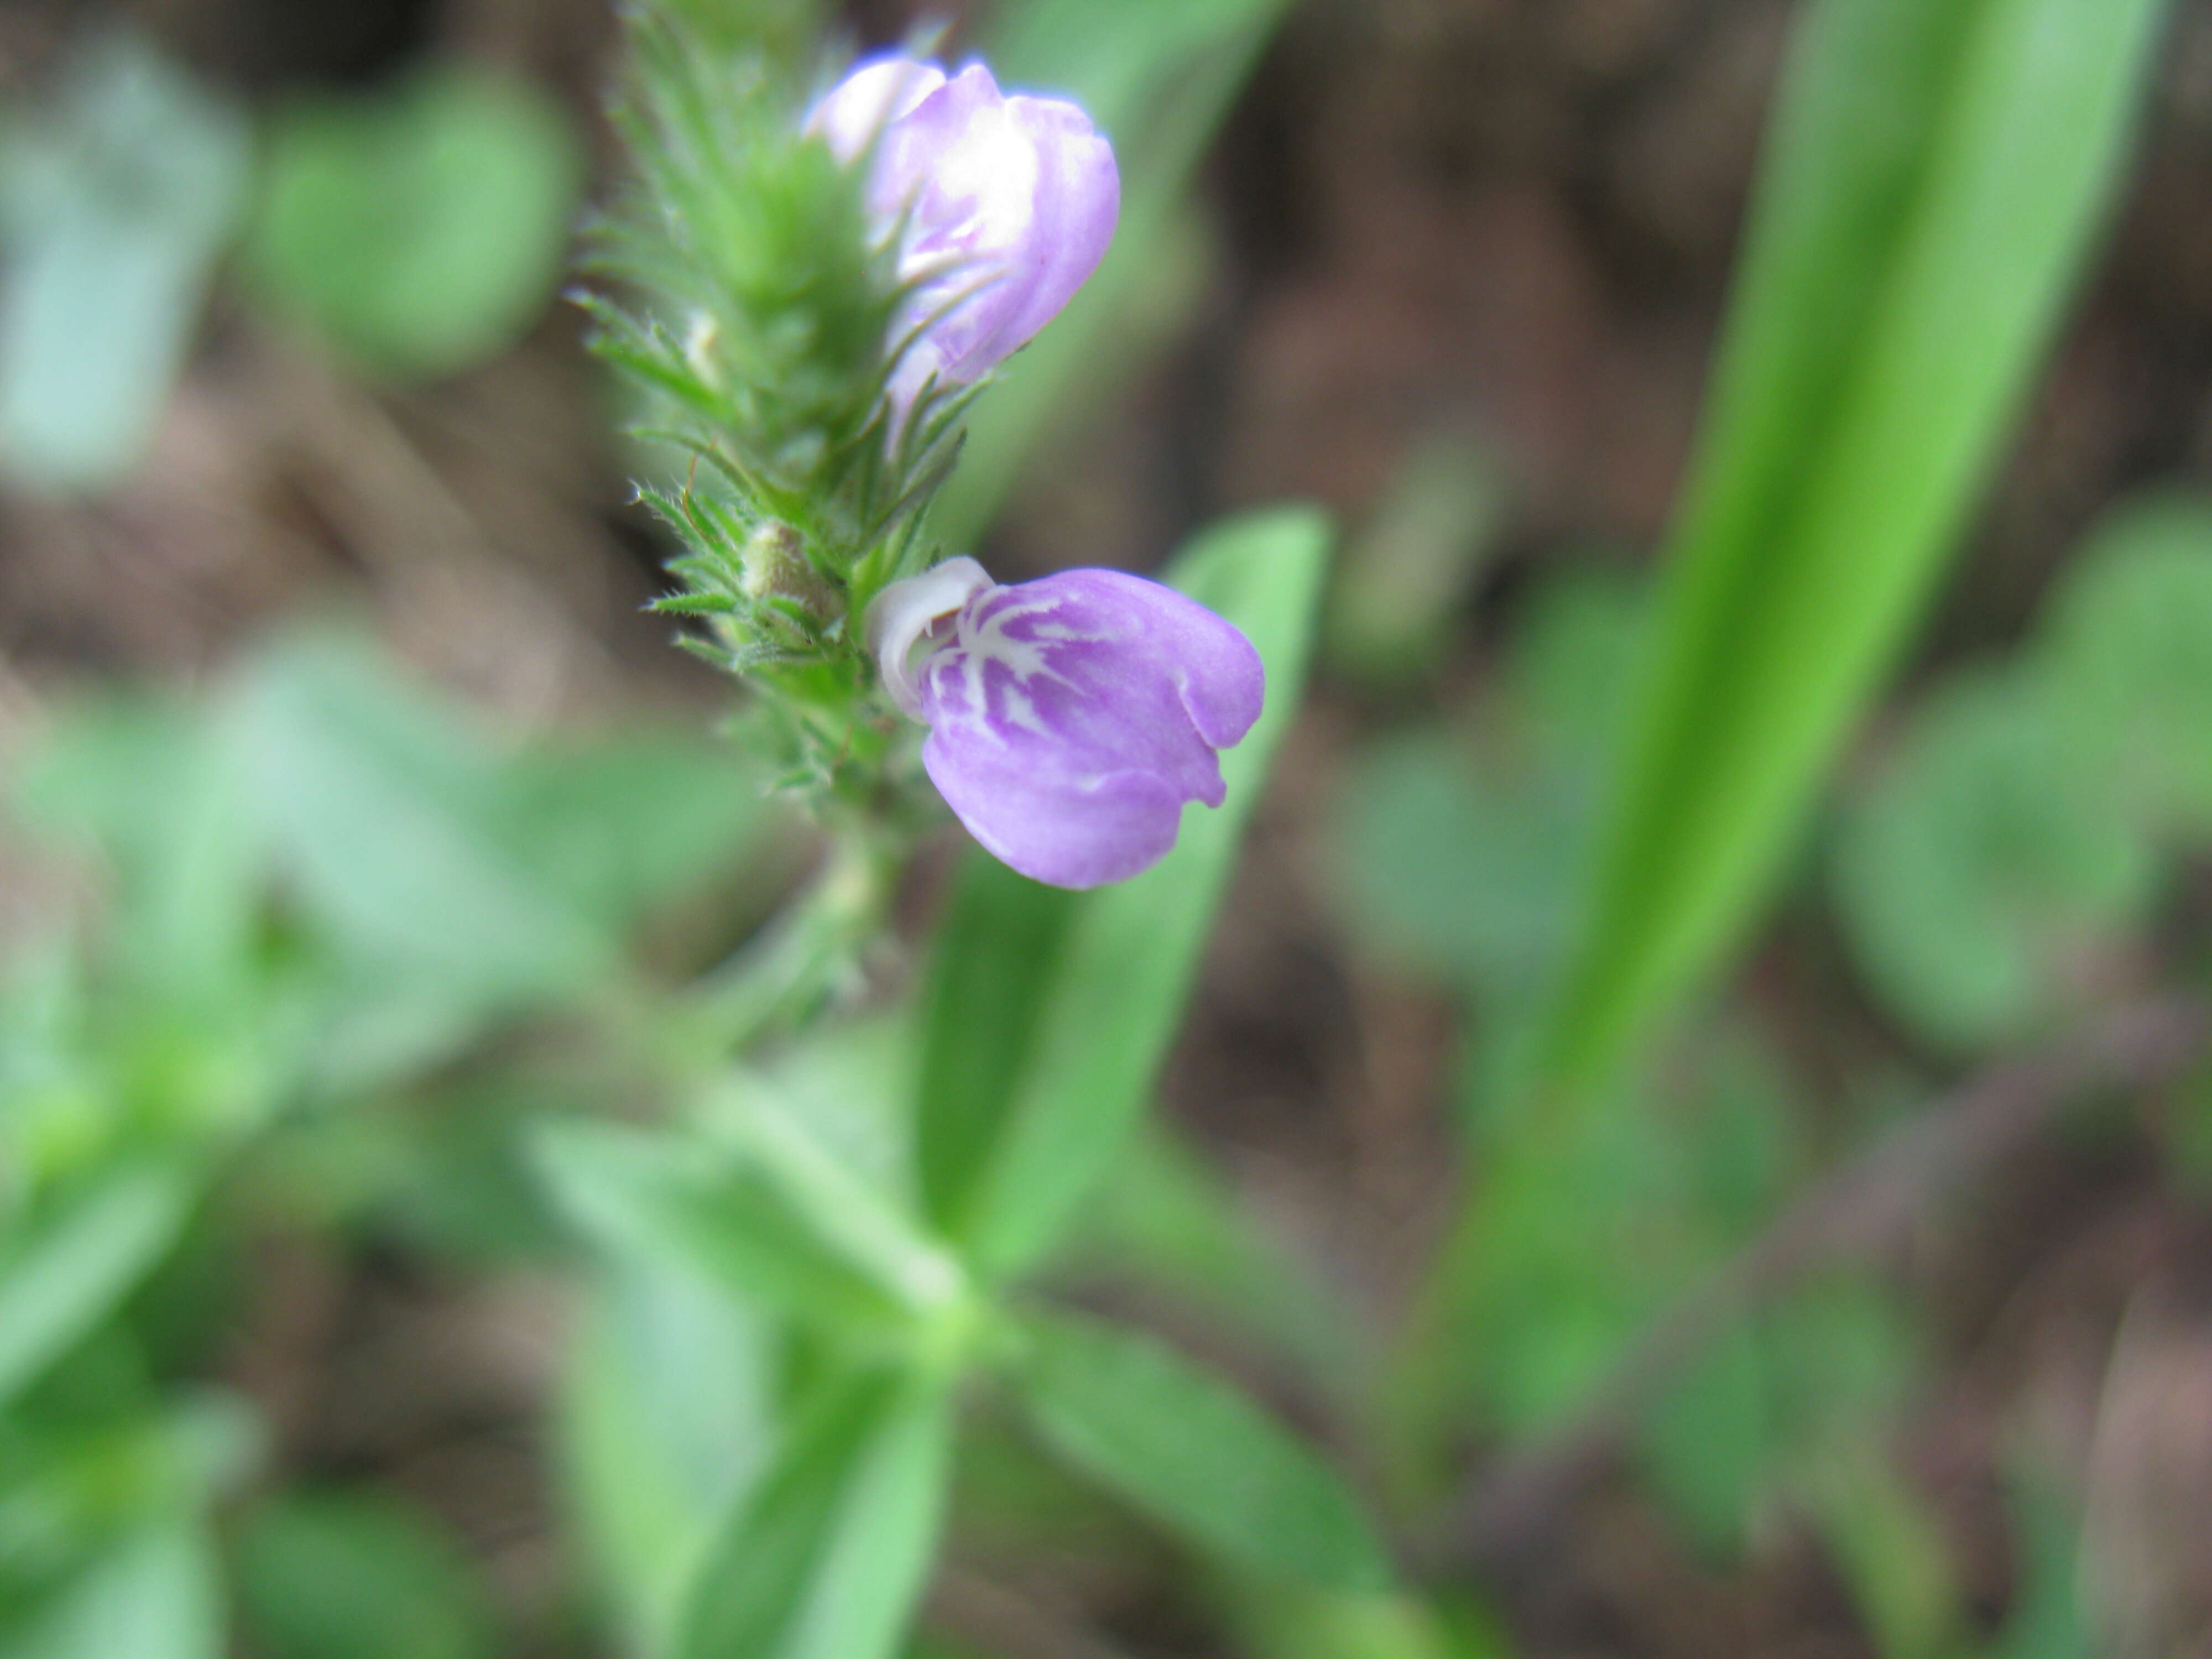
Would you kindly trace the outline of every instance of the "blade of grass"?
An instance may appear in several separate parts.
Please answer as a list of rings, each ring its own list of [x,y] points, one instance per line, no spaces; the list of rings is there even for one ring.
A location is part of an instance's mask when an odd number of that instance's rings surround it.
[[[2161,7],[2158,0],[1825,0],[1809,13],[1788,79],[1696,474],[1671,552],[1658,632],[1579,934],[1557,993],[1536,1078],[1556,1097],[1593,1091],[1718,962],[1765,899],[1830,762],[1921,611],[2027,390],[2120,173]]]

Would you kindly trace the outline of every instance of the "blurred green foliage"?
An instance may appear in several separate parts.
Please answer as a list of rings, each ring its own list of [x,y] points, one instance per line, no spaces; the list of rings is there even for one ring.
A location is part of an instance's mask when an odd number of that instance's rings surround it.
[[[143,453],[191,340],[213,270],[245,203],[252,158],[246,120],[134,37],[112,33],[82,45],[43,106],[0,113],[0,466],[23,483],[67,493],[117,483]]]
[[[266,131],[264,184],[246,240],[246,263],[255,286],[279,312],[304,322],[369,374],[404,378],[441,377],[489,360],[514,345],[544,311],[562,276],[582,198],[582,142],[565,109],[532,83],[447,64],[366,95],[301,101],[280,110]]]
[[[248,1405],[204,1383],[250,1280],[249,1242],[288,1229],[477,1271],[550,1272],[580,1287],[550,1438],[595,1620],[645,1659],[890,1659],[907,1638],[943,1542],[1166,1561],[1257,1659],[1504,1659],[1514,1640],[1472,1595],[1407,1585],[1401,1565],[1477,1443],[1514,1453],[1573,1423],[1657,1324],[1756,1245],[1817,1170],[1881,1131],[1864,1097],[1931,1089],[1957,1059],[2078,1023],[2158,957],[2150,915],[2212,823],[2212,505],[2177,495],[2130,507],[2094,531],[2017,653],[1935,674],[1847,769],[1815,865],[1852,970],[1891,1027],[1893,1072],[1816,1088],[1760,1012],[1735,1001],[1674,1018],[1766,900],[1799,823],[1935,577],[2022,392],[2118,169],[2158,9],[2149,0],[1817,0],[1802,19],[1697,475],[1659,593],[1594,559],[1512,596],[1475,694],[1353,756],[1332,842],[1344,912],[1366,956],[1430,978],[1464,1015],[1452,1093],[1473,1191],[1407,1334],[1394,1332],[1147,1112],[1249,815],[1293,719],[1315,639],[1364,690],[1404,693],[1442,665],[1504,511],[1494,465],[1462,434],[1415,453],[1330,587],[1328,528],[1304,509],[1249,514],[1200,536],[1170,575],[1248,631],[1268,665],[1268,713],[1224,763],[1230,798],[1145,878],[1085,896],[1040,889],[977,857],[957,872],[912,1004],[817,1019],[851,941],[772,925],[716,973],[681,985],[787,873],[754,770],[666,730],[505,742],[346,636],[277,637],[195,702],[125,695],[63,713],[6,788],[57,893],[49,933],[0,974],[0,1650],[48,1659],[490,1655],[520,1640],[442,1523],[380,1484],[289,1467]],[[1736,1560],[1780,1517],[1817,1536],[1883,1659],[2087,1653],[2071,1503],[2039,1475],[2014,1474],[2019,1584],[2000,1632],[1979,1628],[1940,1518],[1888,1450],[1928,1372],[1922,1311],[1887,1274],[1848,1267],[1724,1307],[1626,1431],[1638,1486],[1711,1561]],[[577,135],[538,93],[448,65],[360,101],[289,108],[270,121],[245,258],[253,292],[375,378],[449,374],[504,350],[537,319],[557,277],[580,185]],[[246,191],[244,129],[169,72],[122,49],[0,137],[0,434],[25,475],[79,489],[113,477],[146,439]],[[1121,144],[1128,210],[1102,276],[986,404],[934,533],[971,544],[1039,443],[1183,310],[1206,258],[1184,204],[1189,172],[1280,15],[1277,0],[1002,6],[982,31],[1003,79],[1078,91]],[[803,0],[690,0],[698,28],[798,74],[822,21]],[[1176,1310],[1206,1353],[1078,1308]],[[90,342],[82,304],[125,319]]]

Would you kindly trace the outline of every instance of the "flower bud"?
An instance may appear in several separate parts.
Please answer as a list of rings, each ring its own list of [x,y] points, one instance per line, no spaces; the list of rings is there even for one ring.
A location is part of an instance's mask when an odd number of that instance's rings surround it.
[[[868,156],[867,205],[881,235],[898,234],[899,277],[915,285],[893,325],[893,349],[905,343],[890,386],[895,405],[907,410],[932,376],[948,385],[973,384],[1026,343],[1066,305],[1100,262],[1118,220],[1120,186],[1112,147],[1079,106],[1065,100],[1001,93],[987,66],[974,61],[950,78],[936,64],[890,56],[860,64],[819,103],[809,123],[842,161]]]
[[[1218,806],[1226,795],[1217,754],[1242,739],[1264,702],[1264,670],[1256,651],[1236,627],[1171,588],[1116,570],[1077,569],[1012,586],[996,586],[975,560],[961,558],[887,588],[869,607],[866,632],[894,702],[932,728],[921,752],[925,768],[950,806],[985,848],[1024,875],[1054,885],[1084,890],[1126,878],[1148,868],[1174,846],[1185,801]]]
[[[768,520],[758,526],[746,539],[741,556],[740,579],[743,592],[756,602],[775,599],[791,602],[817,622],[828,622],[842,609],[837,593],[807,560],[801,534],[795,526],[779,520]]]

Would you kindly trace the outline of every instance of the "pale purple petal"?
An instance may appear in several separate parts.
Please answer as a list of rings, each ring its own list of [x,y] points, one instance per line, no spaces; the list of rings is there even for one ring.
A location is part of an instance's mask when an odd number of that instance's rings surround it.
[[[1176,591],[1121,572],[1082,568],[1024,584],[975,590],[948,619],[942,610],[952,590],[922,592],[938,572],[890,589],[867,618],[870,637],[889,637],[889,614],[933,611],[936,625],[904,633],[927,653],[913,678],[913,709],[932,726],[923,762],[947,801],[986,848],[1024,874],[1061,886],[1085,887],[1121,878],[1152,864],[1172,845],[1183,802],[1219,805],[1226,794],[1216,751],[1239,741],[1260,714],[1265,674],[1257,653],[1236,628]],[[885,659],[885,678],[907,669]]]
[[[1119,214],[1119,180],[1111,146],[1079,108],[1067,100],[1002,93],[985,64],[971,62],[949,78],[934,65],[890,58],[864,64],[828,95],[810,120],[848,161],[872,144],[867,205],[883,234],[898,233],[899,275],[912,288],[893,325],[893,343],[911,340],[891,379],[891,398],[907,409],[933,375],[949,386],[975,383],[1029,341],[1066,305],[1102,259]]]
[[[1117,226],[1121,185],[1112,147],[1079,107],[1064,100],[1017,95],[1007,100],[1008,114],[1035,147],[1040,161],[1030,233],[1018,252],[1009,255],[1021,301],[1003,326],[996,343],[1005,356],[1027,343],[1067,304],[1100,264]]]
[[[1110,774],[1075,786],[1012,761],[952,752],[933,731],[923,748],[924,766],[954,813],[985,849],[1017,872],[1049,885],[1083,890],[1128,878],[1147,869],[1172,848],[1178,833],[1183,799],[1162,781],[1139,770]]]
[[[889,127],[944,84],[947,76],[937,64],[895,55],[872,58],[855,67],[816,106],[806,124],[806,131],[821,134],[839,161],[854,162]]]

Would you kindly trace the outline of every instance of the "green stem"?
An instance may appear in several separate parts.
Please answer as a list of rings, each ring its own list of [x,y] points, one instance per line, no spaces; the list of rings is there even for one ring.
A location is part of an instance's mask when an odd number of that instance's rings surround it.
[[[678,998],[674,1008],[660,1023],[659,1059],[677,1078],[695,1079],[717,1069],[736,1054],[769,1037],[805,1025],[854,971],[860,953],[879,933],[892,892],[896,862],[884,838],[864,829],[848,832],[836,840],[820,872],[811,887],[762,933]]]

